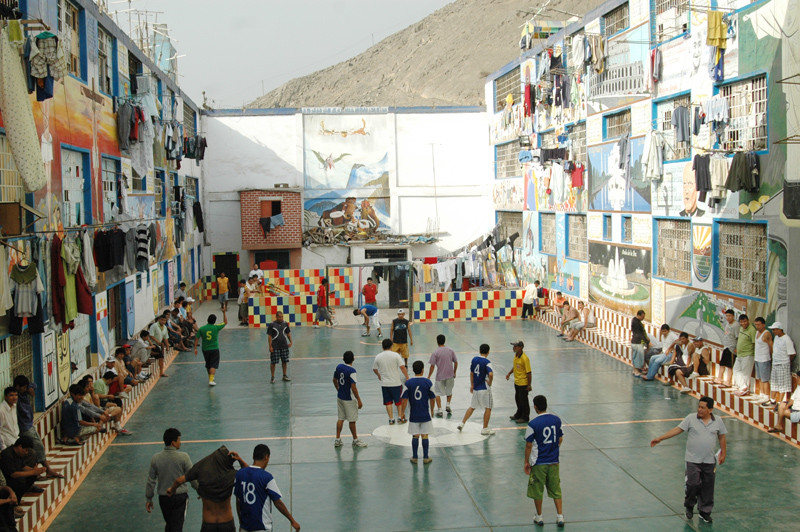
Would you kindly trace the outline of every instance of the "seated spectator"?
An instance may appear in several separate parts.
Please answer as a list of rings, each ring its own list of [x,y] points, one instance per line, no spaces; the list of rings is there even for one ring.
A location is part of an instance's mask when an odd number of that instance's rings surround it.
[[[123,358],[126,368],[137,380],[145,380],[146,377],[139,377],[142,370],[142,362],[138,359],[132,358],[132,345],[127,343],[121,346],[125,351]]]
[[[797,386],[789,399],[778,403],[778,412],[773,427],[767,431],[771,433],[785,432],[785,420],[789,419],[791,423],[800,423],[800,386]],[[794,408],[796,405],[798,408]]]
[[[179,289],[175,291],[175,295],[176,299],[181,297],[185,299],[189,297],[188,296],[185,290],[186,290],[186,283],[182,281],[179,285]]]
[[[17,375],[14,379],[13,384],[18,393],[17,408],[17,415],[20,433],[20,436],[25,436],[30,438],[34,444],[33,452],[35,463],[39,463],[46,468],[47,478],[64,478],[64,476],[56,471],[49,465],[42,440],[33,424],[34,420],[34,410],[31,402],[35,392],[35,386],[25,375]]]
[[[94,390],[96,395],[99,399],[100,407],[105,409],[107,404],[113,404],[121,408],[123,405],[122,399],[116,395],[110,393],[109,387],[117,376],[111,371],[105,371],[101,378],[95,381],[94,382]]]
[[[152,352],[158,347],[155,344],[151,342],[150,335],[146,329],[139,332],[139,338],[136,339],[131,349],[130,354],[131,358],[137,362],[142,369],[145,366],[150,357]]]
[[[46,473],[46,467],[32,467],[28,465],[28,457],[33,451],[33,443],[31,439],[23,436],[19,438],[10,446],[0,452],[0,468],[9,487],[13,490],[18,501],[27,493],[41,493],[45,490],[34,485],[39,475]]]
[[[562,306],[560,330],[560,334],[556,335],[559,337],[565,337],[567,328],[576,322],[580,321],[581,317],[578,310],[573,307],[567,302],[565,301]]]
[[[112,426],[117,433],[125,435],[132,434],[128,431],[120,426],[120,422],[122,415],[122,408],[113,403],[106,403],[105,407],[100,407],[100,399],[95,390],[93,377],[88,375],[79,381],[79,384],[84,387],[85,393],[84,400],[81,404],[81,412],[84,418],[96,420],[102,423],[112,421]]]
[[[167,330],[170,345],[183,352],[189,351],[189,349],[184,342],[185,338],[182,330],[176,320],[175,316],[172,311],[166,310],[163,315],[166,319],[165,323]],[[178,310],[173,309],[175,314]]]
[[[193,317],[190,305],[191,301],[183,301],[180,311],[183,318],[192,325],[192,328],[195,333],[199,328],[196,321]]]
[[[170,311],[170,321],[180,332],[185,345],[192,345],[192,336],[195,332],[192,324],[183,318],[180,311],[182,307],[174,308]]]
[[[557,291],[556,296],[553,302],[553,307],[559,316],[559,317],[563,317],[563,308],[567,300],[560,291]]]
[[[677,379],[681,386],[681,393],[687,393],[691,391],[687,384],[685,379],[693,373],[693,366],[691,363],[691,356],[689,352],[689,338],[688,333],[682,332],[679,336],[678,341],[671,348],[672,355],[668,363],[668,376],[670,380],[665,384],[669,385],[672,384],[672,379]]]
[[[669,324],[663,324],[660,329],[659,334],[654,338],[650,339],[651,348],[647,351],[645,355],[647,367],[647,373],[643,380],[648,381],[652,381],[659,370],[669,357],[668,353],[672,351],[676,342],[678,341],[678,335],[670,330]],[[647,357],[647,352],[652,353],[649,359]]]
[[[574,320],[568,327],[565,341],[574,341],[582,329],[589,327],[593,327],[597,324],[594,315],[590,309],[585,305],[583,301],[579,301],[577,311],[579,316],[579,320]]]
[[[16,442],[19,437],[19,428],[16,404],[18,400],[18,392],[13,386],[5,388],[4,393],[4,399],[0,405],[0,442],[3,448],[10,447]]]
[[[136,386],[140,383],[129,370],[125,362],[126,348],[120,347],[115,350],[115,367],[114,369],[119,379],[121,379],[120,384],[121,388],[124,385]]]
[[[0,531],[17,532],[17,527],[16,518],[24,515],[24,510],[17,506],[19,502],[13,490],[8,486],[5,478],[0,471]]]
[[[69,391],[70,397],[65,400],[62,407],[61,428],[61,432],[62,438],[66,443],[74,445],[83,445],[83,439],[94,434],[106,431],[100,423],[88,421],[84,420],[81,413],[81,404],[84,399],[85,393],[84,389],[77,383],[70,386]]]
[[[109,394],[124,399],[128,397],[128,393],[133,389],[130,385],[125,385],[123,380],[121,384],[116,369],[116,358],[112,357],[108,357],[105,362],[105,373],[111,372],[113,376],[112,381],[108,384],[109,388]]]
[[[709,369],[711,362],[711,351],[710,347],[704,344],[704,339],[701,337],[695,337],[692,341],[692,345],[689,351],[691,358],[693,370],[691,377],[698,376],[708,376],[710,373]]]

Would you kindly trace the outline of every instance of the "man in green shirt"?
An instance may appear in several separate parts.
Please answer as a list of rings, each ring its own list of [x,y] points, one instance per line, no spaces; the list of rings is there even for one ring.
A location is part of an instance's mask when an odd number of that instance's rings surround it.
[[[209,386],[216,386],[215,374],[219,364],[220,357],[218,335],[219,337],[219,331],[227,325],[227,315],[223,311],[223,325],[216,325],[217,316],[214,314],[209,315],[207,324],[199,328],[196,337],[202,340],[202,350],[209,377]],[[197,342],[195,342],[194,351],[195,356],[197,356]]]
[[[756,330],[745,313],[739,316],[740,329],[737,342],[736,351],[737,357],[733,369],[733,385],[736,391],[734,393],[739,396],[746,396],[749,392],[751,376],[755,361],[754,358]]]

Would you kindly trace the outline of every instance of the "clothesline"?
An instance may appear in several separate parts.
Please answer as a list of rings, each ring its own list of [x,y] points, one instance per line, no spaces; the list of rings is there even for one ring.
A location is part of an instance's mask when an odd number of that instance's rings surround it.
[[[28,236],[37,235],[57,234],[63,232],[78,232],[87,229],[92,229],[108,227],[117,227],[123,224],[130,223],[142,223],[162,220],[167,221],[163,217],[161,218],[133,219],[110,222],[99,224],[87,224],[76,227],[72,227],[54,230],[31,231],[21,235],[13,235],[13,237],[23,240],[27,239]],[[9,239],[9,236],[4,237]]]

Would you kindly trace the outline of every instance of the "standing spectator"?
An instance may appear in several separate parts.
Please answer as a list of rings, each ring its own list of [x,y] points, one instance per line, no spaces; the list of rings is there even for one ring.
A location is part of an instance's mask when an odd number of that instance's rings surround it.
[[[796,354],[795,347],[791,338],[784,332],[782,322],[776,321],[770,327],[773,337],[773,360],[771,380],[771,387],[772,397],[771,402],[766,406],[774,406],[782,401],[786,401],[792,389],[792,384],[791,367]]]
[[[239,324],[243,326],[248,325],[248,301],[249,295],[246,282],[243,280],[239,280],[238,297],[237,301],[238,307],[238,314]]]
[[[528,423],[525,436],[524,472],[529,476],[527,496],[534,499],[536,514],[534,518],[534,525],[543,526],[542,507],[545,486],[549,497],[553,499],[557,513],[557,527],[564,527],[564,518],[562,512],[562,495],[560,483],[560,449],[563,439],[562,423],[559,417],[546,412],[547,408],[547,401],[544,395],[536,395],[533,400],[534,409],[537,415]],[[537,448],[534,464],[531,463],[531,455],[534,441]]]
[[[282,365],[283,377],[283,381],[292,381],[288,375],[287,368],[290,354],[289,350],[293,342],[289,325],[284,321],[282,312],[278,311],[276,314],[275,321],[270,324],[267,329],[267,336],[269,345],[270,359],[271,383],[275,383],[275,368],[279,361]]]
[[[149,328],[149,333],[152,339],[159,349],[160,353],[157,353],[155,349],[153,350],[153,354],[159,363],[160,372],[162,377],[169,377],[164,373],[165,365],[164,355],[166,355],[170,348],[168,341],[169,339],[168,331],[166,325],[167,321],[167,317],[162,314],[156,320]]]
[[[216,372],[219,366],[220,359],[219,340],[219,333],[227,324],[227,314],[223,312],[223,325],[216,325],[217,316],[214,313],[208,316],[206,325],[200,327],[196,335],[202,342],[202,350],[209,379],[208,386],[216,386],[215,377]],[[195,341],[194,350],[194,355],[197,356],[197,344]]]
[[[241,531],[273,531],[272,506],[274,505],[289,521],[293,529],[298,532],[301,528],[281,499],[282,495],[273,476],[265,470],[269,462],[271,452],[268,446],[263,444],[257,444],[253,452],[253,466],[243,467],[236,473],[234,493],[236,497],[236,508]]]
[[[725,320],[723,338],[723,351],[719,363],[721,370],[719,378],[714,380],[714,384],[722,385],[724,387],[730,387],[732,379],[734,362],[736,357],[736,351],[740,327],[735,318],[735,314],[733,309],[727,309],[724,314]]]
[[[178,451],[181,447],[181,433],[175,428],[169,428],[164,432],[163,439],[166,448],[151,458],[146,490],[146,509],[148,513],[152,512],[154,493],[158,494],[159,506],[166,524],[165,532],[182,532],[188,502],[188,486],[180,485],[172,496],[167,496],[167,490],[177,478],[186,474],[192,467],[192,461],[187,453]],[[196,481],[191,484],[196,491],[198,485]]]
[[[343,363],[338,364],[333,375],[333,384],[337,392],[337,410],[338,418],[336,426],[336,437],[334,447],[341,447],[343,443],[341,437],[344,420],[348,421],[350,430],[353,437],[352,447],[364,447],[368,445],[357,437],[356,422],[358,418],[358,412],[363,406],[357,387],[356,371],[352,366],[354,359],[353,351],[346,351],[343,355]]]
[[[181,298],[188,299],[188,295],[185,291],[186,287],[186,283],[182,281],[179,285],[179,289],[175,291],[174,296],[175,300]]]
[[[366,328],[366,331],[360,336],[364,337],[368,337],[372,326],[377,330],[377,337],[382,338],[381,327],[379,317],[379,312],[376,306],[367,304],[366,304],[357,309],[353,309],[353,315],[356,316],[360,315],[365,319],[363,324]]]
[[[362,289],[362,294],[364,297],[364,304],[369,305],[377,306],[376,298],[378,290],[378,287],[372,277],[367,279],[367,283]]]
[[[647,375],[642,379],[646,381],[652,381],[655,377],[661,367],[666,361],[675,344],[678,340],[678,336],[670,328],[669,324],[663,324],[660,329],[659,333],[655,338],[651,340],[651,346],[657,352],[651,356],[648,365]]]
[[[770,382],[772,367],[772,359],[773,341],[772,334],[767,330],[766,323],[763,317],[757,317],[754,321],[754,325],[756,329],[756,333],[754,345],[754,360],[757,385],[755,400],[767,407],[771,402]]]
[[[522,312],[521,319],[524,320],[526,319],[533,320],[535,316],[534,307],[538,306],[538,280],[534,283],[529,283],[526,287],[522,301]]]
[[[631,322],[631,339],[632,361],[634,369],[633,374],[636,378],[642,376],[641,372],[644,365],[644,360],[645,350],[648,346],[650,342],[642,322],[646,316],[644,310],[639,310]]]
[[[410,327],[410,322],[405,317],[405,313],[403,309],[397,310],[397,317],[392,322],[392,327],[390,333],[390,337],[393,342],[391,350],[400,354],[403,358],[405,367],[408,367],[409,350],[408,348],[409,344],[413,347],[413,336]]]
[[[0,454],[0,469],[9,487],[13,490],[18,501],[27,493],[41,493],[45,490],[34,485],[38,476],[46,472],[46,467],[29,467],[29,456],[33,451],[33,443],[29,437],[19,437],[12,445],[5,448]]]
[[[248,277],[251,278],[256,277],[257,284],[259,286],[263,283],[264,273],[258,264],[259,263],[254,263],[253,270],[250,271]]]
[[[433,431],[432,418],[435,400],[435,395],[432,389],[434,384],[428,379],[423,377],[424,365],[422,361],[417,360],[413,364],[414,377],[406,381],[406,388],[402,396],[403,404],[402,408],[405,412],[406,404],[410,404],[408,433],[412,435],[412,456],[410,460],[412,464],[418,464],[418,453],[420,436],[422,438],[423,458],[423,465],[433,461],[429,456],[429,441],[428,437]]]
[[[14,444],[19,437],[20,433],[18,422],[17,410],[18,392],[13,386],[4,389],[4,399],[0,405],[0,442],[3,448],[7,448]]]
[[[229,295],[229,280],[224,272],[220,272],[219,276],[217,278],[217,289],[218,299],[222,312],[227,312],[227,307]]]
[[[754,364],[754,357],[756,330],[752,324],[750,324],[749,318],[745,313],[739,316],[739,324],[740,328],[737,341],[736,358],[733,369],[733,385],[736,390],[734,393],[739,396],[745,396],[749,394],[750,382]]]
[[[700,517],[706,523],[712,523],[711,513],[713,508],[716,467],[723,464],[726,458],[726,428],[722,420],[715,417],[712,412],[714,400],[705,396],[699,399],[697,414],[690,414],[676,427],[651,441],[650,446],[654,447],[663,441],[687,431],[687,440],[685,456],[686,468],[685,476],[686,486],[684,504],[686,517],[691,521],[696,503]],[[717,440],[721,449],[715,454]]]
[[[443,334],[437,335],[437,348],[432,354],[429,361],[429,380],[436,367],[436,380],[434,386],[434,390],[436,394],[437,417],[443,417],[441,406],[441,397],[446,395],[446,411],[449,417],[452,413],[450,405],[458,364],[457,358],[455,352],[450,348],[445,346],[446,338]]]
[[[472,396],[470,407],[466,411],[462,422],[457,427],[460,432],[464,425],[470,417],[476,408],[484,408],[483,427],[480,434],[488,436],[492,435],[496,432],[488,427],[493,403],[492,399],[491,386],[493,379],[493,370],[490,362],[488,358],[490,348],[488,344],[481,344],[479,347],[479,356],[473,357],[470,366],[470,392]]]
[[[514,415],[510,416],[510,419],[518,423],[528,423],[530,416],[530,406],[528,400],[528,395],[532,388],[532,373],[529,357],[523,352],[524,346],[523,341],[519,341],[510,343],[513,347],[514,357],[511,370],[505,375],[508,381],[513,372],[514,377],[515,399],[517,409]]]
[[[328,301],[329,297],[329,287],[327,278],[323,278],[317,293],[317,310],[315,320],[313,324],[313,328],[319,328],[320,322],[324,322],[330,327],[334,326],[330,313]]]
[[[394,404],[397,409],[398,415],[397,422],[402,423],[406,422],[400,409],[402,384],[408,380],[408,374],[402,358],[398,353],[391,351],[392,342],[389,338],[382,340],[382,345],[383,351],[377,355],[373,364],[373,371],[379,379],[381,385],[383,402],[389,417],[389,424],[394,426],[395,422],[392,406]],[[401,379],[401,373],[404,378]]]
[[[36,386],[29,381],[28,377],[21,375],[17,375],[14,379],[13,383],[18,394],[17,409],[17,413],[20,435],[30,438],[34,446],[33,450],[36,462],[40,464],[46,468],[46,473],[48,478],[64,478],[64,476],[56,471],[49,465],[42,440],[33,424],[34,418],[34,411],[31,400],[35,393]]]

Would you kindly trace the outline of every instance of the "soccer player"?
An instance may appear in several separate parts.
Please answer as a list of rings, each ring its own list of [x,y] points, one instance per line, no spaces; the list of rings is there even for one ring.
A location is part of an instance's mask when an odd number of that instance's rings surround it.
[[[283,381],[290,381],[287,371],[287,367],[290,353],[289,349],[293,343],[290,328],[287,322],[284,321],[282,312],[278,311],[275,316],[275,321],[270,324],[267,329],[267,333],[270,355],[271,384],[275,382],[275,368],[279,361],[282,363]]]
[[[449,417],[452,413],[450,405],[452,397],[452,393],[458,364],[457,358],[455,352],[450,348],[445,346],[446,338],[443,334],[437,335],[437,342],[438,348],[432,354],[429,361],[429,379],[432,375],[435,367],[436,369],[436,379],[435,386],[437,413],[436,417],[444,417],[441,408],[441,397],[445,395],[447,399],[446,406],[446,411]]]
[[[353,351],[346,351],[343,355],[343,363],[338,364],[333,374],[333,384],[337,391],[337,406],[338,416],[334,446],[342,447],[341,433],[345,419],[349,422],[349,426],[353,439],[352,447],[364,447],[368,445],[357,437],[356,424],[359,409],[363,407],[356,385],[356,371],[352,366],[354,359]]]
[[[488,436],[492,435],[496,432],[488,427],[489,421],[491,416],[492,400],[491,386],[493,379],[493,371],[488,356],[490,349],[489,344],[481,344],[479,348],[479,356],[475,356],[472,360],[470,366],[470,392],[472,396],[470,407],[468,408],[462,421],[457,427],[460,432],[476,408],[484,408],[483,427],[480,434]]]
[[[379,317],[379,312],[376,306],[368,304],[366,304],[358,309],[353,309],[353,315],[356,316],[361,315],[365,319],[363,324],[366,328],[366,331],[360,336],[365,337],[369,336],[371,327],[377,328],[377,337],[382,338],[381,327]]]
[[[325,322],[328,326],[333,327],[333,324],[329,310],[328,300],[329,296],[328,278],[323,278],[317,293],[317,310],[315,319],[312,325],[315,328],[319,328],[320,322]]]
[[[534,524],[544,526],[542,515],[542,508],[544,489],[546,485],[548,496],[554,499],[557,515],[557,527],[564,527],[564,518],[562,512],[562,499],[559,472],[559,454],[560,446],[563,440],[562,423],[559,417],[546,412],[547,408],[547,401],[544,395],[536,395],[533,400],[534,409],[537,415],[528,424],[525,437],[526,443],[524,461],[524,471],[529,477],[527,493],[528,497],[534,499],[536,514],[534,518]],[[536,443],[537,451],[534,464],[531,464],[531,453],[534,441]]]
[[[202,350],[205,361],[206,368],[209,376],[209,386],[216,386],[215,375],[219,365],[220,357],[218,336],[221,329],[227,325],[227,314],[223,312],[223,325],[216,325],[217,318],[215,314],[208,315],[207,324],[199,328],[196,337],[202,339]],[[195,342],[194,349],[194,355],[197,356],[197,342]]]
[[[393,340],[392,351],[399,353],[403,358],[405,367],[408,367],[409,350],[408,348],[409,342],[413,347],[413,336],[410,327],[409,320],[405,319],[405,313],[403,309],[397,310],[397,318],[392,321],[392,326],[390,334],[390,338]]]
[[[281,499],[281,494],[273,476],[265,470],[269,462],[270,456],[270,450],[268,446],[263,444],[257,444],[253,452],[253,466],[243,467],[236,473],[234,493],[236,497],[236,509],[239,520],[240,530],[249,532],[273,530],[272,509],[273,504],[290,522],[292,527],[295,531],[300,531],[300,526]]]
[[[422,439],[423,457],[423,465],[433,461],[429,456],[429,441],[428,436],[433,430],[432,418],[435,401],[435,395],[432,390],[433,384],[429,379],[423,377],[424,365],[422,361],[417,360],[411,365],[415,376],[406,382],[406,389],[402,394],[403,404],[402,408],[405,412],[406,405],[410,403],[410,410],[408,431],[412,436],[412,456],[410,460],[412,464],[418,464],[418,452],[420,435]]]
[[[401,406],[401,398],[402,384],[408,380],[408,375],[407,370],[400,355],[390,350],[392,342],[389,338],[382,340],[382,347],[384,350],[376,356],[373,366],[373,371],[381,382],[383,403],[389,416],[389,424],[394,426],[395,420],[393,416],[392,404],[396,406],[398,413],[398,422],[402,424],[405,420]]]

